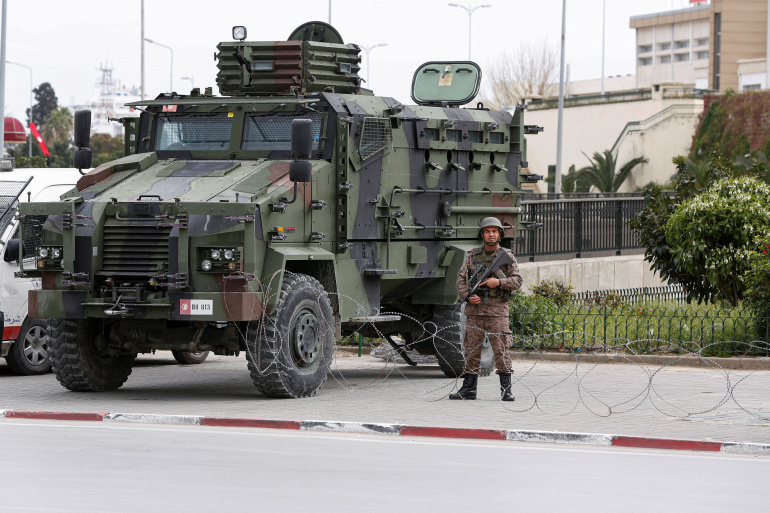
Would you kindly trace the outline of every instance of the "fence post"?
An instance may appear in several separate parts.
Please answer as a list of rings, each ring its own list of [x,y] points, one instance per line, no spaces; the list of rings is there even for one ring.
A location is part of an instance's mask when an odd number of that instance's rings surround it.
[[[536,232],[539,230],[533,226],[529,228],[529,251],[528,255],[530,261],[534,262],[536,253],[536,247],[537,237]],[[536,203],[531,203],[527,205],[528,215],[528,220],[532,223],[536,222]]]
[[[574,220],[575,218],[575,251],[578,258],[581,256],[582,248],[582,208],[583,202],[579,202],[575,203],[576,206]]]
[[[622,231],[623,227],[623,207],[625,203],[625,200],[620,200],[615,202],[616,206],[615,225],[616,239],[615,237],[616,249],[616,255],[620,256],[623,243]]]
[[[603,315],[604,319],[603,324],[603,350],[605,354],[607,351],[607,308],[606,304],[603,308]]]

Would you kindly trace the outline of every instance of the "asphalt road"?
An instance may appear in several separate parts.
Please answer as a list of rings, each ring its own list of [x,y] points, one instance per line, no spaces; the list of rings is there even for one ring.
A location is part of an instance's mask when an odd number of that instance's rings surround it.
[[[0,451],[3,490],[0,511],[33,512],[253,511],[544,511],[597,512],[644,511],[753,512],[766,511],[770,493],[770,458],[763,457],[653,450],[578,448],[541,444],[504,444],[497,442],[396,438],[371,435],[355,435],[194,426],[132,425],[0,419],[0,439],[24,443],[6,443]]]

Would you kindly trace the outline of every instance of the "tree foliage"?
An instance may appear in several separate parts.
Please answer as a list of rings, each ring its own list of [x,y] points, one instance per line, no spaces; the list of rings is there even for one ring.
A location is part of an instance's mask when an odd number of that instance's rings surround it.
[[[53,146],[57,143],[70,141],[73,128],[73,116],[70,110],[65,107],[59,107],[52,111],[42,127],[41,134],[46,145]]]
[[[712,283],[708,274],[693,273],[685,268],[678,255],[682,250],[667,236],[666,229],[670,219],[677,211],[683,203],[687,202],[704,190],[688,172],[685,158],[679,156],[674,159],[677,169],[674,197],[665,195],[657,185],[646,192],[647,206],[629,224],[637,233],[640,243],[645,249],[645,260],[651,263],[651,269],[657,273],[661,279],[670,283],[682,285],[690,300],[713,302],[718,299],[731,299],[724,295],[718,283]],[[738,178],[744,175],[717,147],[708,157],[708,167],[705,177],[706,184],[718,183]],[[728,224],[712,218],[715,231],[709,231],[711,237],[715,236],[719,231],[728,229]],[[707,239],[703,244],[706,251],[722,239]],[[746,224],[754,224],[754,219],[746,219]]]
[[[617,159],[611,150],[604,150],[604,153],[594,152],[592,159],[586,156],[591,164],[580,169],[577,172],[576,178],[585,182],[594,187],[601,192],[617,192],[620,187],[625,181],[637,165],[648,162],[648,159],[641,157],[637,157],[627,162],[617,169]]]
[[[671,247],[671,253],[680,271],[688,274],[694,280],[699,280],[720,297],[735,307],[743,296],[744,289],[743,274],[749,269],[749,257],[756,237],[770,236],[770,186],[754,178],[741,177],[717,181],[704,191],[680,203],[669,218],[664,228],[665,236]]]
[[[534,96],[550,96],[556,93],[557,65],[557,52],[544,40],[529,42],[523,41],[514,54],[504,53],[485,69],[484,101],[492,108],[496,109],[520,104],[524,98]]]
[[[91,136],[91,142],[90,146],[93,154],[92,166],[96,167],[104,163],[120,158],[124,156],[124,143],[122,134],[114,137],[108,134],[96,133]]]
[[[49,82],[43,82],[38,87],[33,89],[34,96],[36,103],[31,108],[31,114],[29,107],[26,111],[27,117],[27,123],[34,122],[39,128],[44,125],[53,111],[57,109],[58,105],[58,99],[53,88]]]

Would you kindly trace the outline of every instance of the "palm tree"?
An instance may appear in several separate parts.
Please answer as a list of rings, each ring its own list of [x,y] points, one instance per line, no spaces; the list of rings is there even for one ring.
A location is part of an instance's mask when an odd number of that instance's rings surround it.
[[[60,107],[52,112],[42,128],[41,132],[46,144],[52,147],[56,142],[65,141],[69,141],[71,133],[73,129],[73,116],[69,109],[65,107]]]
[[[577,178],[586,182],[601,192],[617,192],[620,187],[628,177],[633,169],[638,165],[649,162],[649,160],[643,157],[637,157],[625,163],[620,169],[616,171],[617,161],[611,150],[604,150],[604,153],[594,152],[593,159],[586,155],[591,164],[580,169],[577,173]]]

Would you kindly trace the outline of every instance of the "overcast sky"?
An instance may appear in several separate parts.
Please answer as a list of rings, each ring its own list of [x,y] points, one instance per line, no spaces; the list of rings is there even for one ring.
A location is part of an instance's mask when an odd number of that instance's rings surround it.
[[[99,67],[105,64],[113,69],[113,78],[127,88],[140,85],[140,49],[141,31],[140,0],[7,0],[7,59],[32,67],[35,87],[43,82],[51,82],[62,106],[83,103],[98,93]],[[413,72],[421,63],[431,60],[466,60],[468,51],[468,16],[465,10],[447,5],[449,0],[332,0],[331,21],[346,42],[369,46],[385,42],[388,46],[372,50],[370,86],[380,95],[393,97],[410,104],[409,91]],[[311,20],[329,21],[329,0],[229,0],[203,1],[145,0],[145,37],[173,48],[173,82],[176,92],[188,92],[192,83],[180,77],[193,77],[196,87],[215,86],[216,67],[213,58],[217,42],[231,39],[232,25],[246,25],[249,40],[285,40],[298,25]],[[472,59],[484,68],[504,52],[513,53],[523,41],[544,39],[558,51],[560,41],[562,0],[453,0],[464,5],[492,4],[473,13]],[[601,73],[603,0],[567,0],[566,57],[572,80],[600,78]],[[635,32],[628,27],[631,16],[689,7],[689,0],[606,0],[606,37],[605,72],[607,76],[634,74]],[[29,105],[29,70],[12,64],[6,64],[5,115],[25,120],[25,110]],[[146,43],[146,94],[151,98],[169,89],[170,50]],[[365,54],[361,74],[366,79],[367,64]]]

